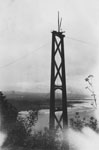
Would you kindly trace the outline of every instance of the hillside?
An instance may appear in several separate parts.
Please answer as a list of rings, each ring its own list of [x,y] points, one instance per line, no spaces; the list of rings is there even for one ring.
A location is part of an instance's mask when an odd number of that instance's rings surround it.
[[[6,99],[18,109],[18,111],[24,110],[37,109],[48,109],[49,107],[50,94],[48,93],[35,93],[21,92],[17,92],[12,91],[8,92],[4,92],[5,96],[6,94]],[[71,106],[72,108],[72,104],[77,103],[83,103],[86,99],[87,97],[87,99],[89,98],[85,95],[81,94],[68,94],[68,106]],[[61,96],[58,92],[56,97],[57,99],[56,107],[57,105],[57,107],[60,106],[61,102]]]

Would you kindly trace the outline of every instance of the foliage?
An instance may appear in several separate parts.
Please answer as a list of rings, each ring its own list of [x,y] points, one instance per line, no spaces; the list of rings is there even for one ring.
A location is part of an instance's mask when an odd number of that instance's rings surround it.
[[[5,147],[9,146],[13,148],[15,147],[13,146],[22,147],[29,150],[30,149],[38,149],[47,150],[45,149],[52,150],[59,150],[61,148],[61,144],[60,143],[57,139],[58,139],[57,136],[56,132],[54,130],[53,132],[46,128],[45,127],[44,131],[37,131],[32,135],[29,134],[26,130],[23,124],[21,123],[23,122],[17,122],[15,126],[11,131],[11,132],[8,133],[8,136],[3,146]]]
[[[17,117],[18,112],[16,108],[10,103],[8,102],[5,95],[0,91],[0,112],[2,116],[2,120],[3,128],[6,128],[8,125],[8,123],[15,122]]]
[[[93,75],[89,75],[85,80],[88,84],[89,85],[85,88],[89,90],[90,93],[91,91],[91,97],[92,95],[94,99],[94,103],[97,108],[96,95],[94,89],[92,80],[94,76]]]
[[[5,142],[3,146],[8,146],[10,145],[15,146],[13,145],[18,146],[24,145],[24,142],[28,135],[24,126],[22,123],[17,121],[16,123],[11,130],[7,133],[7,137]]]
[[[58,150],[62,149],[62,140],[59,140],[59,136],[56,131],[51,131],[47,128],[46,128],[42,131],[37,131],[32,134],[30,134],[31,132],[31,126],[35,125],[36,119],[37,121],[37,116],[38,116],[36,111],[31,111],[29,112],[30,116],[27,116],[26,120],[19,117],[19,119],[16,123],[14,127],[12,128],[10,132],[8,132],[8,136],[4,144],[4,146],[8,146],[9,145],[13,148],[15,147],[13,146],[22,147],[28,150],[35,149],[46,150]],[[78,112],[76,112],[75,117],[70,120],[70,124],[73,129],[81,131],[84,126],[89,127],[93,129],[93,130],[97,132],[99,131],[97,125],[97,120],[95,118],[91,117],[87,121],[84,117],[82,120]]]
[[[15,124],[14,125],[9,131],[8,129],[7,137],[6,142],[5,140],[4,146],[7,145],[5,146],[11,145],[22,146],[22,148],[25,144],[28,138],[30,139],[31,135],[31,129],[32,131],[31,127],[34,126],[38,116],[38,112],[36,111],[29,111],[29,115],[25,118],[19,117]]]
[[[33,149],[37,148],[38,149],[47,150],[45,149],[52,150],[58,150],[59,149],[61,145],[59,141],[57,139],[57,135],[55,131],[50,131],[49,129],[45,128],[44,131],[39,131],[34,133],[32,137],[28,138],[26,142],[26,146],[27,148],[31,147]]]
[[[17,120],[21,123],[22,123],[25,128],[27,133],[30,134],[31,134],[32,130],[33,125],[34,126],[38,119],[38,110],[33,110],[35,111],[31,110],[29,112],[28,110],[28,115],[25,117],[23,117],[19,115],[17,118]]]
[[[77,113],[76,111],[75,117],[70,119],[70,124],[73,129],[78,130],[82,130],[83,127],[89,127],[95,131],[98,132],[99,130],[97,124],[98,124],[96,119],[94,117],[90,117],[90,118],[86,120],[84,117],[82,120],[80,116],[78,111]]]
[[[6,140],[3,145],[5,147],[9,146],[14,149],[14,147],[22,147],[29,150],[30,149],[40,149],[47,150],[45,149],[52,150],[56,150],[60,149],[61,145],[57,137],[57,135],[55,131],[53,131],[53,132],[46,128],[45,127],[44,131],[38,131],[33,133],[35,134],[31,134],[32,130],[33,125],[34,126],[38,119],[38,112],[37,110],[33,111],[32,110],[28,113],[27,117],[23,117],[23,118],[19,116],[17,117],[17,114],[17,110],[9,103],[8,102],[2,92],[0,92],[0,105],[1,109],[0,109],[4,119],[3,122],[3,126],[7,120],[7,122],[10,122],[14,118],[18,117],[16,122],[16,118],[14,124],[11,125],[9,130],[8,128],[7,132],[7,136]]]

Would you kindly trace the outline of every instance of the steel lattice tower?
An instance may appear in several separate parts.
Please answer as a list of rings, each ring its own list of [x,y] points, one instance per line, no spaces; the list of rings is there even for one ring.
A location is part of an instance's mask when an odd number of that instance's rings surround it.
[[[58,31],[53,31],[52,34],[52,48],[51,65],[51,77],[50,94],[50,113],[49,128],[52,129],[56,129],[60,128],[63,129],[67,127],[68,123],[67,106],[67,101],[66,86],[66,82],[65,69],[65,65],[64,48],[64,36],[65,38],[64,32],[60,31],[62,19],[59,22],[59,13],[58,15]],[[61,105],[60,107],[58,106],[57,108],[57,101],[56,94],[57,90],[60,91],[61,91]],[[60,117],[57,117],[57,115],[56,111],[60,111],[61,110],[62,112]],[[57,82],[58,79],[58,84]]]

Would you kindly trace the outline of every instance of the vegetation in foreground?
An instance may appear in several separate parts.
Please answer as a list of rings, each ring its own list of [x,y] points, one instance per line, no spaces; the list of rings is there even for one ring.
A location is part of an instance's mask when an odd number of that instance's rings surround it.
[[[76,112],[75,117],[70,119],[70,124],[71,128],[75,129],[73,130],[77,130],[81,131],[84,127],[88,127],[95,131],[95,132],[99,132],[98,123],[97,119],[93,118],[95,117],[85,118],[81,119],[79,113],[80,112]]]
[[[63,145],[61,140],[60,142],[60,138],[58,132],[54,131],[53,132],[46,128],[42,131],[38,131],[31,134],[31,125],[33,125],[35,125],[35,117],[37,116],[34,116],[34,119],[32,118],[32,124],[31,123],[31,122],[28,122],[28,125],[22,120],[17,121],[15,127],[9,132],[6,140],[3,146],[6,147],[10,146],[13,150],[14,147],[20,147],[24,149],[31,150],[31,149],[44,150],[48,149],[49,150],[58,150],[62,149]],[[72,128],[77,131],[77,130],[80,131],[84,128],[82,127],[89,127],[96,132],[99,132],[98,126],[97,124],[97,120],[95,118],[91,117],[88,119],[90,120],[83,118],[82,121],[78,112],[75,115],[75,117],[71,119],[70,123],[71,127]],[[34,115],[34,113],[31,114]]]
[[[0,101],[1,111],[5,119],[3,120],[3,124],[7,132],[7,136],[6,140],[3,145],[3,147],[10,147],[10,149],[20,149],[21,147],[21,150],[23,149],[30,150],[34,149],[37,150],[47,150],[45,149],[52,150],[58,150],[62,149],[63,145],[62,140],[61,141],[58,132],[54,131],[53,132],[46,128],[42,131],[35,132],[32,134],[31,135],[32,129],[32,127],[35,126],[36,121],[37,123],[38,116],[38,112],[36,111],[31,111],[30,110],[29,115],[25,120],[25,118],[16,120],[16,116],[17,112],[15,108],[13,110],[13,106],[12,106],[6,101],[5,96],[1,93]],[[98,123],[96,119],[92,117],[86,119],[86,118],[81,119],[79,114],[80,113],[76,112],[75,117],[70,120],[70,126],[75,130],[81,131],[84,126],[92,128],[95,132],[99,132],[98,125],[97,125]],[[9,129],[8,130],[7,125],[8,125],[6,119],[11,117],[12,112],[14,113],[12,121],[13,119],[14,121],[14,125]]]
[[[8,102],[5,95],[0,91],[0,115],[2,116],[0,116],[2,120],[2,125],[1,123],[0,127],[3,131],[3,129],[7,129],[9,127],[8,124],[10,125],[15,123],[15,122],[17,118],[18,112],[16,108],[17,107],[15,107],[10,103]]]

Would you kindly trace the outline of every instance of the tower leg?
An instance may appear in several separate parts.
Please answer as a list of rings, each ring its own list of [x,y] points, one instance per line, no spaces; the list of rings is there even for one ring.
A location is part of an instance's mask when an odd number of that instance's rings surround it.
[[[64,37],[65,37],[62,32],[53,31],[52,34],[52,48],[51,65],[51,77],[50,94],[50,113],[49,128],[52,129],[60,128],[63,129],[67,127],[68,123],[67,106],[67,100],[66,87],[65,70],[65,65],[64,48]],[[57,90],[61,90],[62,100],[61,98],[60,104],[57,104],[60,106],[56,106],[57,102],[57,100],[55,96],[55,94]],[[62,112],[62,116],[61,114],[60,118],[57,118],[57,116],[55,112],[57,111],[55,110],[59,111],[60,109]],[[58,80],[59,80],[59,83],[55,82]]]

